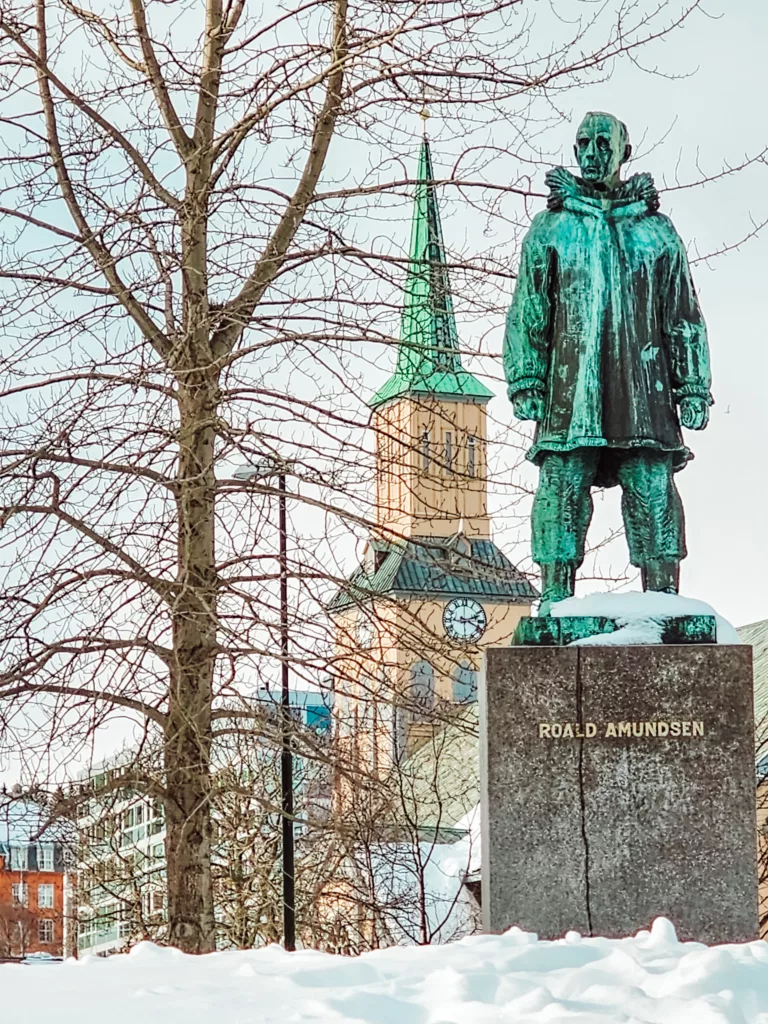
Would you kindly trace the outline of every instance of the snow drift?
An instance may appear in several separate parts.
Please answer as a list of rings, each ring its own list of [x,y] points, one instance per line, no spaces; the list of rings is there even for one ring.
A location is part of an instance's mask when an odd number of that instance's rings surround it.
[[[416,948],[393,947],[350,959],[306,950],[291,955],[274,946],[259,950],[217,953],[195,958],[143,942],[128,954],[42,966],[0,965],[0,999],[4,1019],[63,1024],[242,1024],[486,1024],[642,1024],[768,1024],[768,942],[712,947],[677,941],[672,924],[659,918],[650,930],[624,940],[587,939],[570,932],[563,940],[548,943],[515,929],[502,936],[478,936],[447,945]]]

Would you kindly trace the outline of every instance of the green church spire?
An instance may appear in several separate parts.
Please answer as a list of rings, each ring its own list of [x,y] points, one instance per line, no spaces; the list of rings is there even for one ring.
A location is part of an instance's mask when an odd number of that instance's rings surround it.
[[[412,222],[408,275],[405,286],[396,371],[370,401],[370,406],[375,408],[390,400],[407,394],[432,395],[486,403],[494,394],[471,374],[463,370],[462,366],[439,214],[429,142],[425,136],[421,148]]]

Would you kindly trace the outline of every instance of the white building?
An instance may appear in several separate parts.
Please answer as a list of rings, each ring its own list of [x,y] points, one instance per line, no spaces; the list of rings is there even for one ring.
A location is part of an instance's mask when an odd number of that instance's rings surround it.
[[[125,749],[83,776],[81,785],[88,787],[77,820],[79,838],[77,902],[78,908],[78,948],[80,955],[103,955],[114,952],[139,937],[163,938],[166,915],[165,819],[161,802],[121,781],[130,766],[149,778],[163,778],[158,743],[151,752]],[[254,787],[254,811],[251,817],[255,824],[266,791],[279,804],[277,760],[279,748],[256,733],[244,743],[219,742],[214,749],[215,773],[235,772],[240,782]],[[330,729],[330,710],[321,691],[295,691],[290,695],[295,719],[322,735]],[[227,820],[226,810],[213,808],[216,862],[219,872],[225,868],[235,846],[242,850],[242,825]],[[297,757],[295,761],[295,792],[318,796],[318,772]],[[263,700],[277,710],[275,698],[266,696]],[[239,820],[249,821],[249,814],[242,815],[242,799]]]

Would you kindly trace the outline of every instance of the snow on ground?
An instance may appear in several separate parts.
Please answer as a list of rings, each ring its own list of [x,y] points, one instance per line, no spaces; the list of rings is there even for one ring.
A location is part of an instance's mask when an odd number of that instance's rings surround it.
[[[650,930],[624,940],[582,939],[575,932],[556,942],[538,942],[536,936],[514,929],[502,936],[479,936],[444,946],[393,947],[350,959],[311,951],[288,954],[275,946],[253,951],[217,953],[195,958],[144,942],[128,954],[42,966],[0,965],[0,998],[4,1020],[42,1024],[202,1024],[482,1024],[720,1024],[768,1024],[768,942],[708,947],[694,943],[678,943],[670,922],[659,918]]]
[[[551,615],[558,617],[579,616],[603,616],[617,620],[619,628],[615,632],[577,641],[573,645],[620,645],[655,644],[660,642],[663,620],[674,616],[691,615],[714,615],[717,623],[717,643],[722,644],[741,644],[740,638],[734,627],[705,602],[672,594],[648,592],[627,592],[623,593],[597,593],[578,598],[571,598],[552,604]]]

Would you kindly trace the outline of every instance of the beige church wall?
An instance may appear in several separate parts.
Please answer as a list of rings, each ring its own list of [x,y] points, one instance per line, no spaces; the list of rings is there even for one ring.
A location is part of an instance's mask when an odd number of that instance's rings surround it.
[[[348,696],[365,696],[373,687],[368,677],[375,678],[380,668],[396,667],[398,658],[397,646],[400,634],[398,622],[400,610],[392,601],[377,601],[360,608],[352,608],[335,616],[335,636],[333,672],[338,690]],[[358,619],[364,618],[370,637],[368,646],[362,646],[358,630]],[[363,674],[366,678],[364,687],[359,684]]]
[[[509,645],[520,617],[530,614],[530,606],[493,603],[479,599],[487,618],[487,627],[479,644],[456,644],[446,636],[442,623],[443,611],[449,600],[427,600],[410,602],[400,620],[400,630],[407,638],[407,645],[398,651],[398,683],[403,692],[407,691],[411,665],[423,658],[431,663],[435,671],[435,691],[437,696],[450,701],[452,696],[453,674],[457,666],[466,661],[476,671],[480,670],[483,650],[488,647]],[[423,624],[423,642],[419,643],[418,631],[414,624],[419,622]]]
[[[407,535],[413,514],[413,487],[408,470],[411,460],[411,416],[410,403],[406,400],[391,402],[373,415],[372,424],[376,438],[376,521],[378,525],[392,527],[396,534]]]
[[[453,672],[460,663],[468,661],[474,670],[479,671],[483,649],[493,646],[508,646],[521,616],[530,614],[530,606],[482,602],[487,619],[487,627],[479,644],[457,644],[446,635],[442,622],[443,611],[448,600],[414,600],[402,605],[395,602],[377,601],[373,611],[364,608],[362,614],[372,617],[374,632],[370,647],[361,647],[357,638],[357,618],[360,613],[356,608],[337,616],[334,670],[338,693],[353,700],[368,701],[378,696],[387,703],[391,703],[393,690],[403,694],[408,692],[411,665],[423,659],[431,663],[435,671],[436,695],[451,700]]]
[[[467,535],[488,538],[490,531],[487,508],[487,448],[485,407],[477,403],[409,397],[390,403],[374,416],[373,424],[377,438],[377,524],[391,528],[395,534],[445,537],[455,533],[462,518]],[[474,439],[474,476],[469,471],[469,437]],[[429,463],[425,468],[422,438],[429,434]]]

